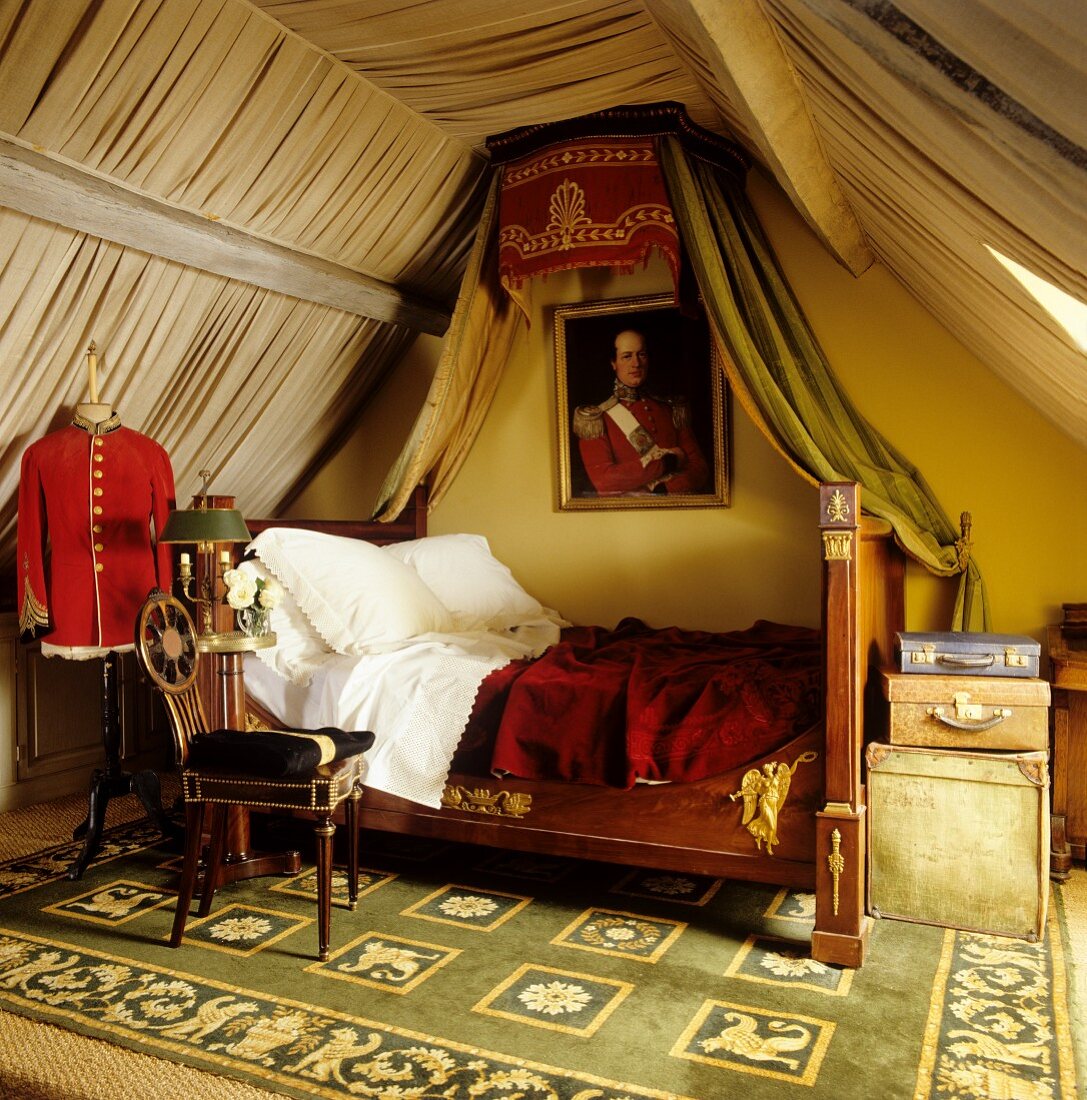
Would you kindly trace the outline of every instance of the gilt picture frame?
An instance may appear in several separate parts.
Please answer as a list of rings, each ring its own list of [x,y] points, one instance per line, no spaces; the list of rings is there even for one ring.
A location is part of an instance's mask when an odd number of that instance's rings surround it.
[[[706,318],[683,315],[669,294],[556,306],[553,313],[557,446],[557,499],[559,511],[715,507],[730,505],[730,422],[728,389]],[[624,389],[624,377],[639,384]]]

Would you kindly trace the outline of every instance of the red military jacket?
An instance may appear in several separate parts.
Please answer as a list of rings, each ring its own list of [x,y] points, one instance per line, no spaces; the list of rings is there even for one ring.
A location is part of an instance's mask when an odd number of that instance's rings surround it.
[[[148,437],[122,426],[116,413],[98,425],[78,417],[72,425],[51,433],[29,446],[22,456],[18,522],[18,601],[21,633],[58,647],[132,648],[136,614],[151,588],[157,585],[168,591],[171,585],[171,561],[168,545],[153,546],[150,523],[160,532],[175,501],[172,468],[165,449]]]
[[[611,495],[661,490],[671,493],[689,493],[703,491],[708,477],[708,466],[688,422],[689,416],[686,402],[666,401],[639,394],[634,400],[620,400],[614,396],[599,406],[580,406],[575,411],[574,428],[586,473],[598,493]],[[628,411],[637,423],[633,440],[608,412],[617,405]],[[663,450],[677,449],[683,453],[672,460],[650,457],[654,447]]]

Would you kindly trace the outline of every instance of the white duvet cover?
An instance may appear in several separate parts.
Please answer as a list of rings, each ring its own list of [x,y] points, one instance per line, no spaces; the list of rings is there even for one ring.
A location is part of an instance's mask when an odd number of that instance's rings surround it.
[[[559,627],[555,620],[546,619],[521,625],[515,631],[425,635],[356,657],[323,652],[306,663],[312,681],[304,687],[290,681],[252,653],[245,658],[246,693],[287,725],[305,729],[331,726],[349,730],[372,730],[377,738],[367,754],[366,786],[428,806],[438,808],[452,757],[467,723],[478,689],[487,675],[518,658],[538,655],[559,639]]]

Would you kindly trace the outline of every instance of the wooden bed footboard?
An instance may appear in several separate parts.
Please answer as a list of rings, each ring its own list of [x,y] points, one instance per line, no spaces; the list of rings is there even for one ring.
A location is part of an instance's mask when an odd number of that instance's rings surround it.
[[[904,628],[904,559],[886,522],[860,515],[860,489],[855,483],[827,483],[819,490],[822,561],[822,624],[825,678],[825,724],[766,759],[697,783],[639,787],[629,792],[585,785],[450,774],[441,809],[432,809],[376,791],[365,792],[359,814],[363,827],[554,855],[562,855],[791,886],[817,894],[812,956],[822,962],[855,967],[864,961],[872,923],[866,911],[866,806],[862,771],[868,670],[890,661],[895,632]],[[745,773],[764,766],[793,768],[788,802],[782,807],[777,848],[769,853],[755,821],[745,826],[741,790]],[[420,489],[398,525],[295,521],[291,524],[386,544],[425,535],[425,500]],[[272,725],[275,720],[251,701],[249,710]],[[279,523],[271,520],[248,521],[254,532]]]

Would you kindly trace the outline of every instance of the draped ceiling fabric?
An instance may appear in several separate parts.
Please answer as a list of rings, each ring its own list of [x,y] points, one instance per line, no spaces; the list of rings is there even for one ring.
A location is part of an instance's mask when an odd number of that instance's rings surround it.
[[[890,521],[902,549],[936,575],[962,574],[951,629],[990,629],[988,603],[978,566],[969,556],[969,546],[944,513],[920,472],[862,417],[836,379],[787,284],[744,192],[725,177],[724,185],[714,167],[688,155],[676,139],[666,136],[661,141],[661,160],[686,252],[690,257],[715,337],[728,353],[722,356],[728,378],[763,431],[798,469],[816,481],[856,480],[863,486],[863,509]]]
[[[1087,103],[1086,27],[1080,0],[1018,0],[1012,5],[983,0],[757,0],[566,0],[530,11],[507,0],[367,0],[259,0],[261,7],[453,136],[478,147],[490,133],[566,119],[622,104],[678,101],[697,125],[734,136],[771,175],[780,172],[760,143],[721,54],[735,20],[754,7],[767,16],[812,117],[821,148],[875,255],[922,304],[1004,381],[1081,446],[1087,446],[1087,362],[1068,336],[986,251],[986,242],[1084,302],[1087,298],[1085,191]]]
[[[0,382],[7,397],[0,411],[0,531],[9,570],[13,564],[18,479],[22,450],[37,438],[69,422],[77,402],[88,400],[88,373],[81,354],[93,338],[100,352],[97,376],[100,399],[115,406],[124,423],[159,441],[170,455],[182,504],[200,487],[199,469],[212,469],[214,490],[236,494],[248,514],[258,515],[274,509],[286,485],[294,483],[328,428],[321,423],[357,406],[411,333],[218,277],[0,209]],[[296,369],[303,356],[319,355],[328,368],[316,378]],[[261,441],[258,459],[242,445],[254,437]]]
[[[132,194],[449,306],[461,285],[486,188],[485,136],[628,104],[679,101],[696,124],[739,141],[761,170],[791,191],[766,120],[745,98],[729,48],[740,21],[764,20],[827,164],[872,253],[985,364],[1080,445],[1087,445],[1087,372],[1082,351],[985,251],[989,245],[1086,301],[1084,181],[1087,131],[1083,14],[1073,1],[909,0],[564,0],[539,6],[477,0],[0,0],[0,139]],[[198,469],[212,468],[214,490],[235,493],[246,512],[275,510],[350,422],[413,334],[397,326],[216,275],[87,233],[57,217],[13,210],[0,189],[0,377],[10,398],[0,416],[0,571],[11,568],[18,455],[27,442],[65,421],[86,391],[80,357],[94,338],[103,357],[101,391],[136,428],[162,437],[172,451],[181,499],[198,487]]]
[[[166,204],[440,302],[455,295],[478,217],[483,159],[247,4],[231,0],[0,2],[0,137]],[[76,403],[89,399],[83,355],[92,339],[99,349],[99,399],[115,404],[125,424],[158,439],[171,455],[180,502],[200,488],[199,469],[211,469],[213,491],[233,494],[248,515],[272,514],[335,436],[348,427],[416,333],[411,330],[227,278],[4,208],[0,192],[0,382],[7,397],[0,415],[0,572],[13,570],[19,461],[26,444],[69,421]]]
[[[830,5],[812,0],[764,0],[792,59],[829,158],[877,256],[939,321],[1024,398],[1081,444],[1087,446],[1087,359],[1060,327],[988,254],[986,243],[1087,304],[1087,111],[1087,22],[1079,0],[1019,0],[1014,4],[995,4],[988,0],[899,0],[850,0]]]
[[[524,318],[499,283],[497,239],[497,212],[500,177],[494,174],[466,273],[427,399],[400,454],[381,487],[374,511],[375,518],[389,523],[400,514],[418,484],[428,481],[428,507],[439,502],[464,462],[490,406],[520,323]],[[528,310],[529,287],[522,290],[522,308]]]
[[[449,233],[443,220],[451,210],[463,216],[463,194],[483,172],[483,162],[420,118],[243,2],[223,0],[33,2],[22,19],[15,0],[1,0],[0,27],[8,34],[0,67],[0,132],[173,205],[370,274],[442,298],[455,292],[461,269],[433,250]]]

